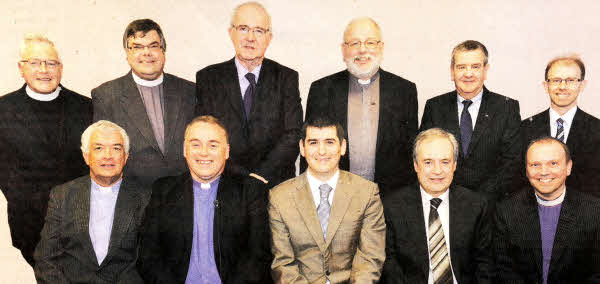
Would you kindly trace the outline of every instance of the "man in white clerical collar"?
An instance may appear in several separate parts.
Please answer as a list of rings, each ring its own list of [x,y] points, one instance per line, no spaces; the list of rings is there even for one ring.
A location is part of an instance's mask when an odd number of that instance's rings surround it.
[[[12,244],[20,250],[29,264],[34,265],[33,252],[38,241],[46,213],[50,188],[85,174],[88,170],[78,149],[79,136],[92,121],[92,105],[90,99],[67,89],[60,85],[63,67],[59,54],[52,41],[40,34],[27,34],[20,47],[20,57],[17,64],[25,83],[20,89],[0,98],[0,150],[0,168],[3,173],[0,177],[0,186],[5,194],[8,204],[9,224],[11,228]]]
[[[167,43],[160,26],[151,19],[138,19],[129,23],[123,34],[122,45],[131,71],[121,77],[107,82],[92,90],[92,98],[94,106],[94,120],[110,120],[122,126],[132,136],[132,158],[125,170],[126,174],[138,177],[145,185],[151,185],[153,181],[161,177],[180,174],[186,170],[185,163],[180,145],[183,141],[185,125],[193,119],[196,102],[195,87],[191,82],[164,72],[166,59]]]
[[[35,272],[38,283],[92,283],[99,282],[122,283],[143,283],[135,266],[138,252],[137,243],[138,234],[151,191],[137,183],[133,177],[124,177],[123,170],[129,156],[130,145],[128,136],[124,129],[109,121],[101,120],[88,127],[81,136],[81,148],[85,161],[89,167],[89,174],[54,188],[51,193],[46,221],[34,256],[36,261]]]
[[[555,138],[546,136],[532,141],[529,145],[526,156],[526,171],[531,187],[524,189],[498,205],[495,220],[497,229],[495,237],[496,276],[500,282],[507,280],[522,283],[582,283],[600,277],[600,225],[597,218],[600,213],[600,200],[586,194],[571,186],[566,186],[566,180],[576,165],[572,162],[570,152],[567,145]]]

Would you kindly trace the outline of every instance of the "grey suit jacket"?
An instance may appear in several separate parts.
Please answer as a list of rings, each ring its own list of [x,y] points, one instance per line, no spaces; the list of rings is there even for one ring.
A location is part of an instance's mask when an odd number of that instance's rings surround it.
[[[38,283],[143,283],[136,269],[138,234],[151,191],[128,177],[123,180],[118,194],[108,252],[102,263],[98,264],[89,233],[91,177],[87,175],[56,187],[51,192],[45,224],[41,234],[41,240],[36,249],[34,255],[36,261],[35,272]]]
[[[135,82],[130,71],[124,76],[105,83],[92,90],[91,94],[94,111],[94,121],[107,120],[114,122],[126,130],[130,138],[130,154],[125,170],[125,175],[135,176],[145,185],[151,185],[153,181],[161,177],[177,175],[187,171],[187,165],[183,156],[183,145],[185,126],[193,119],[196,102],[195,93],[195,85],[191,82],[169,74],[164,73],[163,85],[164,99],[165,153],[162,153],[155,138],[146,110]]]
[[[380,277],[385,257],[385,234],[386,226],[383,214],[383,209],[377,185],[356,175],[341,170],[333,198],[327,232],[327,239],[324,239],[312,193],[305,173],[281,184],[270,191],[269,208],[269,216],[272,235],[272,251],[274,255],[272,266],[272,274],[275,283],[315,283],[324,284],[328,279],[331,284],[342,283],[377,283]]]

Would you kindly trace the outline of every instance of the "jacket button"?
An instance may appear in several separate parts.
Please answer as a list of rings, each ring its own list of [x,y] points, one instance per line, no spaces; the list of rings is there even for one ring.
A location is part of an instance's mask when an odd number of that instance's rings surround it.
[[[328,277],[330,275],[330,271],[328,270],[327,269],[325,273]]]

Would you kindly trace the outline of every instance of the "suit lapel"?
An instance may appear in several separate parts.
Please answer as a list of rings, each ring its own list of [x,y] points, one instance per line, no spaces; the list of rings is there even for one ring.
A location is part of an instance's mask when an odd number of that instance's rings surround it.
[[[494,108],[488,94],[489,92],[484,86],[483,90],[482,99],[480,107],[472,136],[471,141],[469,145],[468,155],[473,152],[473,150],[484,133],[489,127],[490,121],[492,121],[494,113],[493,112]]]
[[[565,266],[561,262],[561,258],[565,251],[568,247],[574,235],[574,232],[578,231],[577,227],[578,223],[575,213],[580,211],[578,202],[573,201],[572,194],[566,193],[564,201],[562,205],[557,226],[552,252],[549,270],[548,274],[551,275],[553,270],[561,269]]]
[[[386,72],[380,68],[379,71],[379,104],[378,102],[379,108],[378,112],[379,114],[379,118],[386,118],[391,116],[385,114],[386,108],[382,107],[382,102],[393,102],[394,91],[385,83],[390,81],[387,80],[388,77]],[[390,121],[386,120],[378,119],[378,127],[375,153],[378,153],[382,140],[381,138],[384,133],[390,129]]]
[[[522,206],[523,212],[516,213],[523,219],[520,227],[524,230],[520,233],[526,237],[523,239],[524,243],[520,246],[531,250],[534,263],[539,279],[542,279],[543,270],[542,268],[543,260],[542,249],[541,229],[538,209],[538,205],[533,188],[529,188],[530,192],[525,195],[524,205]]]
[[[465,205],[462,201],[462,197],[460,193],[450,187],[448,204],[449,206],[449,214],[450,246],[450,255],[458,256],[461,254],[457,251],[457,248],[461,248],[468,247],[461,244],[462,239],[463,240],[461,232],[463,227],[460,220],[466,220],[464,215],[465,211],[461,210]],[[457,260],[451,263],[453,267],[453,271],[456,275],[455,279],[462,279],[462,275],[459,275],[463,268],[456,266],[460,263]],[[465,206],[469,206],[468,204]]]
[[[425,226],[429,225],[424,222],[423,204],[420,192],[420,187],[418,183],[409,189],[412,191],[407,195],[408,199],[405,203],[406,207],[405,211],[407,215],[411,215],[415,214],[415,225],[410,228],[413,233],[409,234],[412,239],[412,248],[414,249],[414,253],[412,254],[415,258],[414,262],[419,264],[420,272],[423,277],[427,277],[429,270],[429,263],[428,240]]]
[[[163,90],[164,102],[164,106],[165,114],[164,112],[165,148],[165,156],[169,155],[170,150],[174,147],[169,147],[169,145],[177,147],[180,147],[179,143],[174,143],[170,139],[170,137],[175,137],[175,131],[180,128],[176,126],[179,125],[182,117],[179,113],[182,106],[182,97],[178,91],[172,83],[173,83],[171,76],[165,73],[164,75]]]
[[[460,142],[460,136],[458,116],[457,97],[457,92],[455,91],[449,94],[443,99],[446,101],[441,104],[450,106],[448,107],[441,107],[440,109],[441,115],[440,113],[442,119],[441,122],[445,130],[450,131]]]
[[[224,79],[223,80],[225,83],[222,85],[226,88],[226,92],[229,96],[229,101],[233,109],[233,112],[237,114],[241,124],[247,127],[246,123],[245,112],[243,107],[243,100],[241,95],[241,91],[239,82],[237,68],[235,64],[235,57],[225,64],[226,71],[223,75]]]
[[[252,117],[254,117],[256,112],[261,109],[256,105],[263,103],[270,103],[274,102],[268,96],[272,94],[280,94],[277,92],[272,92],[271,89],[276,85],[273,65],[270,60],[264,58],[262,65],[259,75],[256,92],[252,102],[249,121],[252,122]]]
[[[326,249],[325,242],[319,220],[317,215],[317,211],[314,203],[314,199],[311,192],[306,173],[305,173],[299,177],[296,186],[296,190],[294,194],[294,198],[297,208],[309,231],[319,248],[324,253]]]
[[[97,264],[97,260],[90,237],[89,232],[90,206],[91,178],[84,179],[80,184],[72,186],[78,190],[74,190],[73,205],[72,211],[75,229],[77,232],[81,232],[81,239],[80,240],[91,262]]]
[[[162,153],[157,143],[144,105],[141,98],[140,93],[134,81],[130,70],[130,72],[123,78],[123,89],[121,92],[122,96],[120,97],[121,105],[123,108],[125,113],[130,117],[130,121],[134,124],[149,144],[159,152]]]
[[[349,176],[346,172],[340,171],[338,182],[335,190],[328,224],[327,233],[326,248],[330,245],[332,240],[344,217],[345,216],[353,196],[358,189],[349,182]]]
[[[581,149],[578,144],[582,139],[579,139],[579,135],[586,132],[586,122],[583,114],[581,110],[577,109],[570,128],[566,143],[570,150],[572,155],[576,154],[577,149]]]
[[[116,251],[119,247],[121,240],[118,236],[124,236],[130,226],[131,221],[138,207],[139,198],[136,196],[137,188],[131,187],[127,179],[124,179],[120,187],[116,202],[114,216],[108,250],[107,254],[102,263],[101,267],[108,263]]]

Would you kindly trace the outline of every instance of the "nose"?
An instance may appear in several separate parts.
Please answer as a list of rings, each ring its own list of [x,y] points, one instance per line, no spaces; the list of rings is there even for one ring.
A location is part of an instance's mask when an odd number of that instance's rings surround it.
[[[247,34],[246,35],[246,39],[249,41],[255,41],[256,39],[255,35],[253,30],[249,30]]]
[[[319,143],[319,147],[318,151],[320,152],[317,152],[321,155],[325,154],[326,150],[325,152],[325,147],[326,147],[324,143]]]
[[[541,165],[540,170],[540,174],[543,175],[547,175],[549,172],[549,167],[545,165]]]
[[[560,84],[559,82],[559,87],[560,89],[564,89],[568,87],[567,86],[566,80],[561,80]]]
[[[45,61],[41,61],[40,64],[39,70],[42,72],[47,72],[48,69]]]
[[[442,168],[440,163],[438,162],[434,162],[433,169],[432,168],[433,172],[433,173],[438,174],[442,172]]]
[[[208,154],[208,148],[205,144],[203,147],[202,145],[199,149],[199,154],[202,156],[207,156]]]

